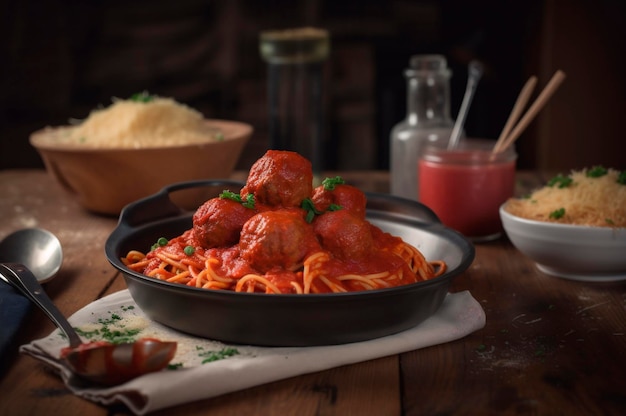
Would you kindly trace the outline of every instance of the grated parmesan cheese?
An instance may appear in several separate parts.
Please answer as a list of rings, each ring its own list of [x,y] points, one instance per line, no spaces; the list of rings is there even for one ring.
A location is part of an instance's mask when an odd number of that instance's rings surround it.
[[[117,100],[109,107],[92,111],[88,117],[81,124],[62,130],[62,134],[50,135],[48,140],[58,144],[97,148],[136,148],[165,147],[189,144],[203,143],[209,141],[219,140],[223,137],[220,131],[213,127],[208,126],[203,115],[199,112],[170,98],[156,97],[147,102],[128,100]]]
[[[618,183],[619,171],[612,169],[608,169],[605,175],[598,177],[587,177],[587,168],[579,171],[573,171],[566,177],[572,180],[568,186],[560,187],[556,184],[552,186],[547,185],[535,191],[527,198],[513,198],[508,201],[505,207],[506,211],[516,216],[532,220],[545,221],[557,223],[592,226],[615,227],[626,227],[626,184]],[[553,214],[560,211],[562,216]]]

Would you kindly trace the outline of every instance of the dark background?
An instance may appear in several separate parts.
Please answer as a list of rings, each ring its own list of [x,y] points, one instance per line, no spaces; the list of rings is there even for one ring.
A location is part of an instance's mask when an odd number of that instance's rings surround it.
[[[622,122],[626,99],[624,68],[626,8],[623,0],[473,0],[412,1],[408,0],[333,0],[129,1],[69,0],[63,1],[3,0],[0,19],[0,169],[43,167],[42,161],[28,142],[29,133],[46,126],[66,124],[70,118],[85,118],[92,108],[109,105],[112,97],[127,97],[142,90],[174,98],[203,112],[206,117],[241,120],[252,124],[256,130],[237,167],[245,169],[267,149],[266,92],[266,67],[258,52],[258,33],[263,30],[303,26],[323,27],[331,32],[329,136],[335,150],[327,159],[329,169],[387,169],[389,134],[392,126],[404,117],[406,85],[402,74],[412,54],[437,53],[445,55],[453,71],[451,111],[456,116],[465,88],[468,61],[479,58],[486,66],[466,123],[467,135],[497,139],[521,87],[531,74],[540,77],[535,96],[558,68],[564,70],[569,77],[518,143],[520,168],[572,169],[598,163],[625,169]]]

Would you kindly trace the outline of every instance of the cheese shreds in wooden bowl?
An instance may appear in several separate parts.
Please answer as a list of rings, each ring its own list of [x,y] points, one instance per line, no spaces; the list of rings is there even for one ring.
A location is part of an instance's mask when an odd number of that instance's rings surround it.
[[[531,193],[527,198],[512,198],[505,204],[505,210],[511,214],[525,219],[575,225],[626,228],[626,171],[621,172],[614,169],[597,166],[592,168],[573,171],[568,175],[558,175],[551,180],[543,187]]]
[[[143,92],[126,99],[114,99],[111,106],[92,111],[86,119],[77,124],[49,127],[33,132],[30,136],[30,143],[39,153],[48,172],[88,210],[107,215],[119,215],[123,207],[133,201],[151,195],[169,184],[204,179],[221,179],[230,177],[243,150],[253,132],[253,126],[244,122],[204,118],[200,112],[169,98],[163,98]],[[173,196],[175,203],[186,209],[196,207],[205,200],[205,192],[199,189],[177,192]]]
[[[92,111],[86,119],[76,125],[60,129],[41,138],[39,144],[99,148],[140,149],[145,148],[181,146],[192,144],[200,144],[224,139],[223,133],[213,126],[208,125],[202,113],[171,98],[161,97],[142,93],[135,95],[129,99],[114,99],[112,105]]]

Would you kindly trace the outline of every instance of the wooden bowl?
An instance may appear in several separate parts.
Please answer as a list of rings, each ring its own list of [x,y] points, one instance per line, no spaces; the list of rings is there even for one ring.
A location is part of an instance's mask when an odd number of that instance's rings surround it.
[[[50,135],[57,135],[70,126],[50,127],[34,132],[30,138],[30,143],[40,154],[47,170],[66,190],[74,195],[82,206],[92,212],[108,215],[118,215],[125,205],[154,193],[169,184],[178,182],[203,179],[229,178],[243,150],[253,131],[251,126],[244,123],[221,120],[206,120],[207,124],[221,130],[223,134],[223,140],[187,145],[137,149],[121,148],[90,148],[73,145],[59,145],[50,140]],[[197,207],[204,201],[204,195],[189,193],[179,195],[178,203],[184,206]]]

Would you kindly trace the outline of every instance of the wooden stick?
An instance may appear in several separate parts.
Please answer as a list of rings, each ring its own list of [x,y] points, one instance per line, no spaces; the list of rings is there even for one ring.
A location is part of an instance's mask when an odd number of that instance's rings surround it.
[[[518,120],[522,113],[532,93],[537,82],[537,77],[532,75],[528,80],[520,92],[512,110],[506,123],[494,147],[492,153],[498,153],[504,144],[506,139],[514,125]]]
[[[538,113],[545,105],[549,99],[564,80],[566,76],[564,72],[558,70],[553,76],[549,82],[522,118],[505,141],[503,146],[499,149],[500,153],[513,144]]]

